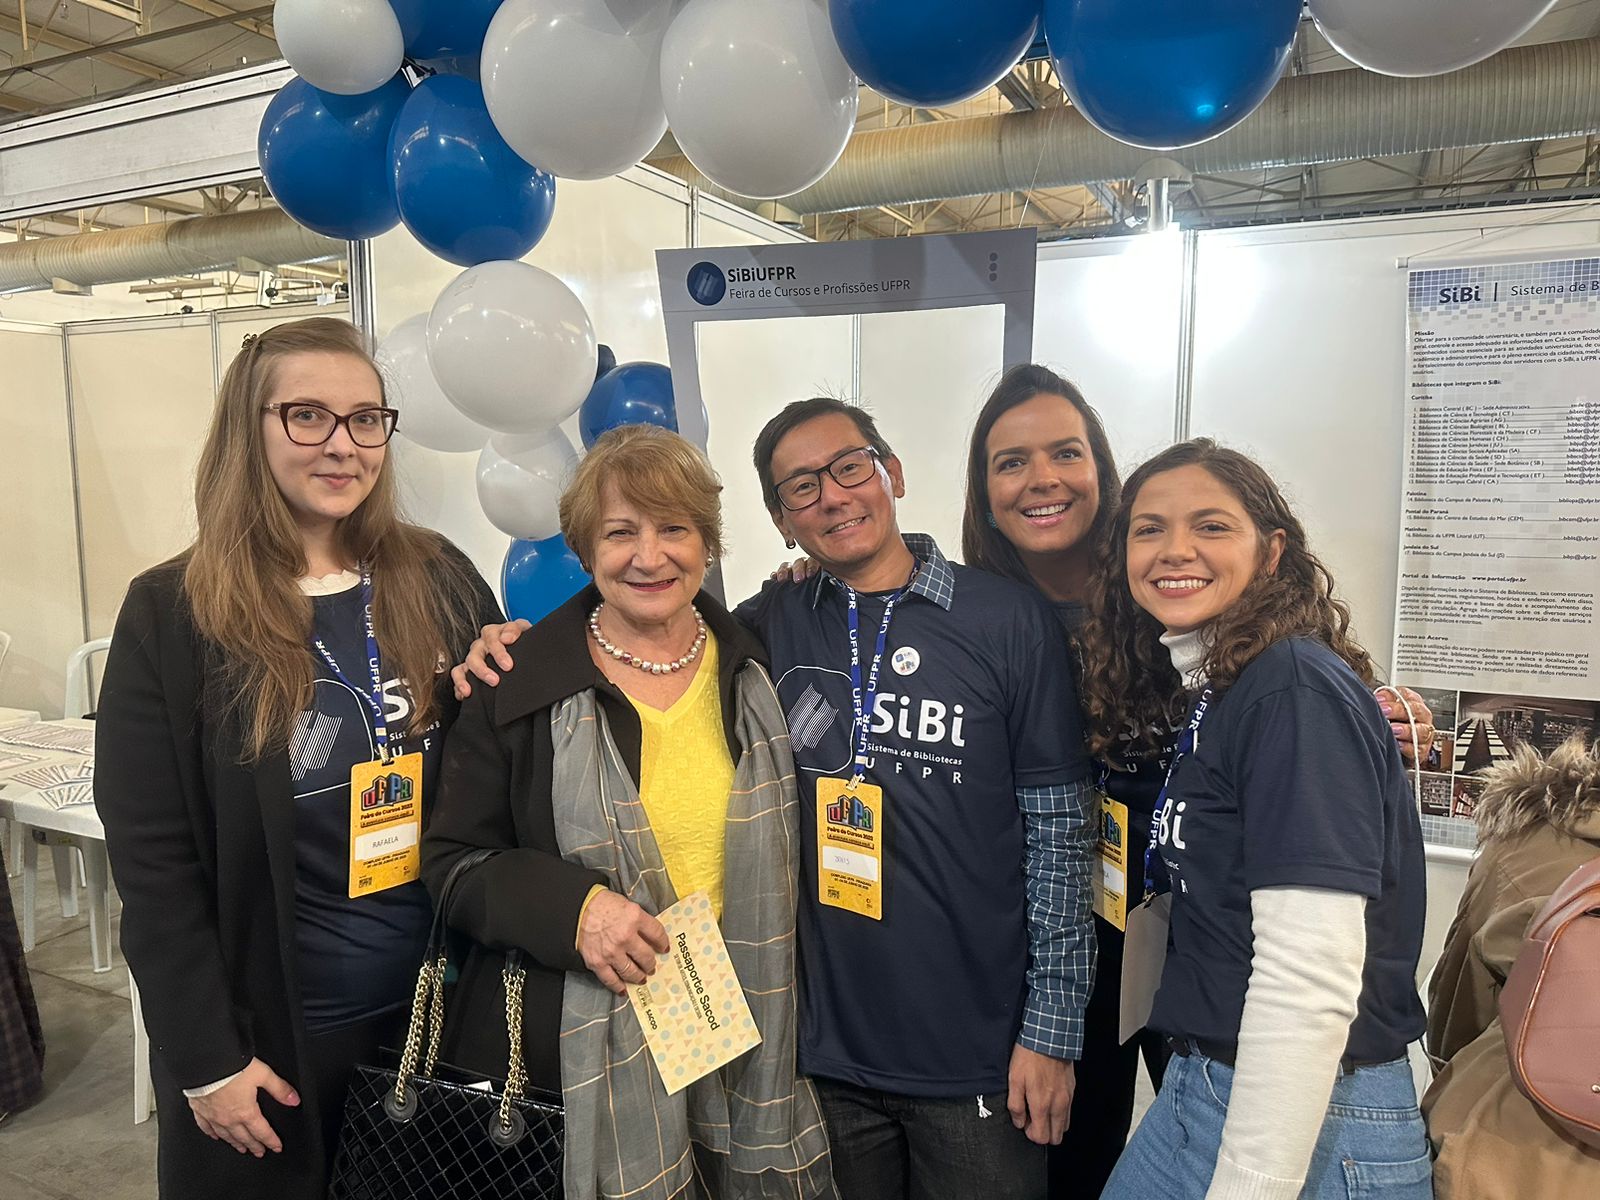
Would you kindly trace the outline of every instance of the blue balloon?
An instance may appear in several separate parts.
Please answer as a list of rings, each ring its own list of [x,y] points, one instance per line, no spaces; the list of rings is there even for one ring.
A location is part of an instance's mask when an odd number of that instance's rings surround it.
[[[596,382],[618,365],[615,353],[612,348],[604,344],[598,344],[597,349],[597,367],[595,377]]]
[[[608,430],[626,425],[651,424],[677,432],[678,424],[670,369],[664,365],[646,362],[634,362],[616,366],[595,383],[579,411],[579,429],[584,448],[589,449]]]
[[[525,619],[535,624],[575,595],[590,582],[590,576],[583,569],[576,554],[568,547],[563,536],[559,534],[543,541],[515,540],[508,550],[502,573],[502,595],[507,615],[513,619]]]
[[[497,131],[486,108],[481,87],[470,79],[436,74],[417,85],[393,126],[394,192],[400,216],[417,240],[438,256],[465,268],[496,260],[517,260],[530,252],[550,226],[555,204],[555,178],[517,157]]]
[[[400,74],[382,87],[364,95],[344,96],[319,91],[298,77],[286,84],[269,103],[258,132],[258,155],[265,181],[280,206],[302,226],[329,237],[357,240],[374,237],[394,227],[400,219],[391,184],[390,133],[412,89]]]
[[[1046,0],[1044,22],[1052,58],[1073,105],[1101,130],[1122,142],[1153,149],[1172,149],[1207,141],[1244,120],[1266,97],[1282,74],[1299,23],[1301,0]]]
[[[945,106],[973,97],[993,85],[1017,64],[1036,37],[1042,0],[831,0],[828,6],[832,28],[844,58],[862,81],[895,102],[912,106]]]
[[[428,60],[447,58],[474,58],[480,54],[488,26],[503,0],[389,0],[401,25],[406,54],[409,58],[432,65]]]

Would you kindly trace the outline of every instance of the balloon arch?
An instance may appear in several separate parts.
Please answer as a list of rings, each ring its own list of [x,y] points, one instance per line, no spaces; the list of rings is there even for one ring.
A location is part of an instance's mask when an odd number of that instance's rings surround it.
[[[281,207],[302,225],[330,237],[365,240],[402,224],[432,253],[465,269],[427,312],[400,322],[378,352],[407,438],[432,450],[479,453],[478,494],[486,515],[514,540],[502,576],[509,611],[534,620],[572,594],[587,576],[559,536],[554,505],[578,453],[558,425],[577,412],[586,449],[607,428],[641,421],[678,428],[670,374],[661,364],[615,362],[574,293],[552,274],[522,261],[550,228],[560,179],[604,179],[638,164],[670,129],[694,168],[725,189],[753,199],[779,199],[816,183],[838,160],[855,126],[860,83],[905,106],[951,106],[990,89],[1042,40],[1073,105],[1111,138],[1166,151],[1212,139],[1246,119],[1282,75],[1302,10],[1301,0],[343,0],[278,0],[272,16],[280,49],[298,75],[269,103],[257,139],[264,178]],[[1328,41],[1356,65],[1401,77],[1445,73],[1489,57],[1525,33],[1555,0],[1309,0],[1309,12]],[[534,378],[537,390],[507,383]]]

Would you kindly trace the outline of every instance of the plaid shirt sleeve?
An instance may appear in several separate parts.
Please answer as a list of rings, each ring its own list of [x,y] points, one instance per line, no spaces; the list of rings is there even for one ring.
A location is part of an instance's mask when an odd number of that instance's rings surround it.
[[[1025,876],[1030,963],[1027,974],[1028,992],[1018,1045],[1058,1059],[1076,1060],[1081,1057],[1084,1032],[1084,1012],[1094,980],[1097,950],[1091,917],[1092,868],[1097,828],[1088,818],[1092,793],[1088,780],[1072,784],[1018,789],[1017,796],[1026,832]]]

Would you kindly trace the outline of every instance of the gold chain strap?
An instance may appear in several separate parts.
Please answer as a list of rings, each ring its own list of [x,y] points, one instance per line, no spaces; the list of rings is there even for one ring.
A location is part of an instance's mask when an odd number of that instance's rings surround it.
[[[499,1115],[502,1128],[510,1128],[513,1105],[521,1101],[527,1081],[527,1073],[522,1051],[522,1029],[524,970],[520,965],[514,967],[507,963],[502,974],[506,998],[506,1012],[509,1043],[508,1073]]]
[[[433,965],[433,982],[430,1018],[429,1046],[423,1073],[431,1078],[434,1074],[439,1054],[444,1024],[444,999],[447,956],[442,952]]]
[[[428,1009],[429,998],[433,990],[434,964],[425,962],[418,974],[410,1023],[398,1073],[394,1096],[396,1103],[403,1107],[406,1102],[406,1090],[410,1079],[415,1073],[423,1035],[423,1025]]]

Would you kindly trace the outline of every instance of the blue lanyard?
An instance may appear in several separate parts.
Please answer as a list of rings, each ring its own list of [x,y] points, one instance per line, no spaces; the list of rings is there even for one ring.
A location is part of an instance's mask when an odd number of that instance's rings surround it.
[[[876,646],[864,689],[861,672],[858,596],[854,589],[844,585],[848,601],[847,617],[851,660],[851,682],[854,713],[854,771],[851,784],[859,783],[864,777],[867,760],[868,720],[875,708],[879,673],[894,609],[910,589],[920,567],[919,562],[914,568],[911,579],[886,601],[883,617],[877,637]]]
[[[383,763],[391,763],[382,690],[382,675],[379,650],[373,620],[373,597],[370,571],[363,566],[360,583],[364,630],[371,681],[371,695],[364,693],[347,678],[322,639],[314,636],[312,643],[336,678],[365,699],[372,711],[374,720],[373,735]]]
[[[1213,697],[1213,690],[1207,686],[1203,691],[1177,744],[1151,819],[1149,839],[1144,861],[1144,894],[1147,899],[1159,890],[1156,877],[1156,864],[1159,859],[1159,838],[1161,822],[1167,806],[1169,789],[1178,765],[1186,755],[1194,752],[1198,746],[1198,734]]]

